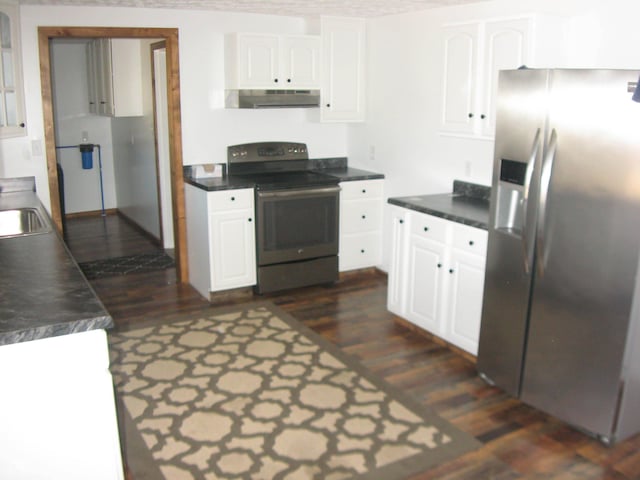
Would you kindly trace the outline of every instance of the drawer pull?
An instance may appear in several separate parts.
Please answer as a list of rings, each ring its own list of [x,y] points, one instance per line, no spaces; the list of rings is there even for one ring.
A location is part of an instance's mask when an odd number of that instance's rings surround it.
[[[362,189],[362,192],[363,194],[366,193],[366,189]]]
[[[453,269],[449,269],[449,273],[452,274],[454,273],[454,270]]]
[[[252,218],[248,218],[248,222],[252,222]]]
[[[403,218],[402,220],[401,218],[399,221],[400,224],[403,224],[404,222]]]
[[[469,243],[470,246],[473,246],[474,245],[474,241],[472,240],[470,240]]]
[[[365,250],[363,249],[361,249],[361,253],[365,253]]]
[[[235,201],[235,197],[233,195],[231,198],[231,201]]]
[[[362,215],[362,219],[366,219],[366,215]]]
[[[440,264],[439,262],[437,265],[437,268],[441,268],[442,266],[441,262]]]
[[[424,227],[423,229],[426,233],[429,229],[429,227]]]

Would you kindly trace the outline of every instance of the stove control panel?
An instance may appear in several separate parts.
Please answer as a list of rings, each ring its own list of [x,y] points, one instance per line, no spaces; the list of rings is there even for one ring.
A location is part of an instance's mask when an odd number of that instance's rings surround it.
[[[284,142],[259,142],[230,146],[227,149],[227,158],[229,163],[248,162],[282,161],[283,160],[306,160],[309,158],[306,144],[302,143]]]

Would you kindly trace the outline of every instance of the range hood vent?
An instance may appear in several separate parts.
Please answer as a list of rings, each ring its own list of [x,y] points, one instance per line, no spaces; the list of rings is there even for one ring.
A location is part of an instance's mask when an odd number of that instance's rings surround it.
[[[274,108],[310,108],[319,107],[320,103],[320,94],[319,90],[226,90],[225,95],[225,108],[251,108],[255,109]]]

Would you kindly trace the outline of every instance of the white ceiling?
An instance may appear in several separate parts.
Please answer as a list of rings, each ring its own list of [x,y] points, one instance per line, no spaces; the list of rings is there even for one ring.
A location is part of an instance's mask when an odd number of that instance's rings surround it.
[[[476,3],[488,0],[19,0],[19,4],[40,5],[101,6],[147,7],[158,8],[199,9],[294,16],[313,17],[321,15],[355,16],[360,17],[373,17],[396,14],[454,5]]]

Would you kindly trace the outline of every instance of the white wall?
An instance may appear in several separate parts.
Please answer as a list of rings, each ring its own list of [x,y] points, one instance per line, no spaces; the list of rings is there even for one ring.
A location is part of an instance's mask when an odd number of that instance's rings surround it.
[[[160,189],[160,203],[163,243],[164,249],[173,249],[175,245],[173,222],[171,182],[169,132],[166,72],[166,49],[156,49],[153,54],[154,58],[153,67],[155,71],[156,124],[157,134],[158,182]]]
[[[142,228],[156,238],[160,239],[160,223],[158,199],[158,186],[154,137],[154,129],[150,50],[151,40],[130,40],[133,48],[138,48],[141,58],[141,67],[143,106],[143,116],[115,118],[112,121],[116,178],[116,188],[118,196],[118,209]]]
[[[303,110],[271,110],[267,111],[225,110],[223,106],[224,77],[223,40],[224,33],[240,31],[283,33],[307,33],[304,18],[189,10],[108,7],[85,7],[24,5],[20,7],[22,46],[28,137],[0,142],[0,175],[9,176],[36,175],[37,190],[46,207],[50,206],[45,157],[32,150],[34,141],[42,145],[43,129],[37,30],[37,26],[88,26],[166,27],[179,29],[181,90],[181,106],[184,164],[226,161],[226,145],[245,142],[276,139],[307,142],[312,157],[344,156],[347,152],[347,126],[340,124],[321,124],[311,120]]]
[[[111,123],[109,118],[92,115],[88,110],[88,87],[85,44],[77,41],[73,42],[54,42],[51,49],[52,81],[54,96],[54,113],[56,132],[56,146],[77,145],[82,142],[82,133],[86,131],[88,143],[100,144],[103,169],[104,201],[107,209],[116,207],[116,194],[114,186],[114,174],[111,141]],[[102,209],[99,172],[99,161],[97,148],[93,153],[93,168],[86,170],[82,168],[80,149],[57,149],[57,158],[63,169],[65,184],[65,213],[96,211]]]
[[[368,23],[368,111],[366,124],[350,126],[349,135],[349,161],[351,165],[382,172],[386,176],[385,193],[387,197],[450,192],[455,178],[490,186],[492,170],[493,141],[445,136],[440,134],[443,82],[443,45],[441,29],[444,24],[498,18],[536,13],[540,30],[534,38],[534,60],[529,67],[563,67],[640,68],[640,55],[636,47],[640,44],[640,32],[635,21],[640,17],[640,3],[635,0],[616,0],[604,2],[596,0],[500,0],[463,6],[436,9],[415,13],[371,19]],[[385,231],[383,269],[388,263],[389,232]]]

